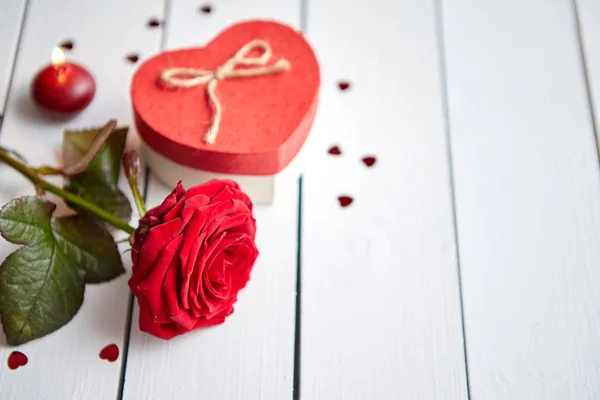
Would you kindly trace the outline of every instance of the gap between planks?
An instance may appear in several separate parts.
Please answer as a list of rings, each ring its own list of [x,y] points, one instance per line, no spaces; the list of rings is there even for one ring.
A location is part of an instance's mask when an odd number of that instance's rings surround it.
[[[4,97],[4,102],[2,108],[0,111],[0,134],[2,131],[3,117],[6,105],[8,102],[9,96],[13,82],[13,78],[16,66],[16,62],[21,46],[21,41],[23,36],[23,32],[27,15],[28,9],[30,2],[29,0],[24,0],[24,5],[22,14],[21,14],[19,30],[17,35],[17,39],[16,48],[12,58],[12,63],[9,74],[8,83]]]
[[[449,175],[451,208],[456,254],[456,264],[460,313],[463,342],[464,365],[467,394],[467,400],[471,400],[471,389],[470,382],[466,331],[465,328],[464,305],[460,250],[457,222],[456,200],[454,174],[453,157],[449,116],[447,74],[447,70],[445,54],[445,50],[442,0],[433,0],[435,11],[435,17],[436,39],[437,43],[441,85],[441,98],[444,126]]]
[[[596,118],[594,110],[595,110],[595,104],[590,83],[588,63],[587,61],[585,49],[583,41],[583,37],[578,4],[578,0],[571,0],[572,4],[573,17],[574,19],[577,32],[576,33],[581,61],[582,72],[586,89],[586,94],[590,112],[590,116],[597,150],[599,159],[599,168],[600,166],[600,145],[598,135],[598,131]]]

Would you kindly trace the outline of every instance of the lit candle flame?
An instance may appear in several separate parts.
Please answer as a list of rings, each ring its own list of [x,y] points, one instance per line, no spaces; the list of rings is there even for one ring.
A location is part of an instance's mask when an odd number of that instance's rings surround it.
[[[51,55],[52,64],[56,66],[61,64],[65,62],[65,57],[64,53],[60,48],[56,47],[52,49],[52,57]]]

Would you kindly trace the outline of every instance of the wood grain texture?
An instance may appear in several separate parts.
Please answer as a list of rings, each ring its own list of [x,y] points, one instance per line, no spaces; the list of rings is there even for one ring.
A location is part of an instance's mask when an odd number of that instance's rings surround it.
[[[597,142],[600,142],[600,132],[598,132],[598,126],[600,119],[600,23],[600,2],[596,0],[574,0],[578,12],[576,16],[579,22],[580,37],[587,75],[589,89],[590,99],[595,117],[596,125],[596,134],[598,138]]]
[[[309,3],[307,35],[314,45],[322,66],[323,88],[311,149],[313,156],[304,176],[302,220],[302,269],[301,394],[307,399],[466,399],[467,393],[462,338],[458,280],[440,74],[433,2],[377,0],[366,5],[338,0]],[[340,195],[352,197],[354,202],[342,209],[337,201]],[[326,151],[335,144],[344,149],[341,156],[332,156]],[[377,162],[369,169],[360,159],[375,155]],[[349,81],[350,87],[343,91],[339,90],[338,81]]]
[[[446,0],[442,2],[445,37],[451,142],[453,151],[459,246],[461,258],[467,346],[472,399],[528,399],[551,400],[600,398],[600,268],[600,185],[598,161],[579,49],[572,2],[568,0],[481,1],[471,0]]]
[[[103,2],[63,0],[52,1],[30,0],[0,138],[0,145],[15,149],[35,164],[58,164],[63,130],[103,125],[109,118],[116,118],[121,126],[129,124],[131,117],[128,92],[128,83],[134,67],[123,59],[131,51],[139,52],[142,57],[158,49],[160,36],[145,27],[148,17],[162,14],[162,0],[136,0],[123,3],[119,0],[108,0]],[[99,353],[107,344],[116,343],[122,349],[127,313],[128,289],[125,275],[109,283],[87,286],[83,306],[71,322],[50,335],[17,348],[29,357],[29,364],[16,370],[7,369],[6,359],[14,349],[0,345],[0,398],[13,399],[114,399],[118,390],[121,365],[121,358],[112,363],[99,359]],[[95,77],[97,82],[96,98],[86,110],[69,121],[48,119],[36,109],[29,98],[30,83],[38,69],[49,63],[52,48],[67,38],[74,41],[74,48],[66,53],[67,59],[85,65]],[[34,193],[32,188],[23,178],[1,165],[0,172],[2,178],[1,205],[15,197]],[[0,244],[0,260],[15,248],[2,240]],[[102,32],[102,21],[111,21]],[[129,254],[124,254],[124,260],[129,261]],[[134,133],[130,145],[135,145]]]
[[[6,94],[8,90],[18,41],[26,3],[26,0],[5,0],[0,3],[0,97],[0,116],[4,110]]]
[[[166,342],[139,331],[137,303],[134,310],[124,392],[125,399],[240,399],[292,399],[293,371],[298,194],[297,175],[290,169],[277,178],[275,205],[255,207],[255,216],[257,223],[257,246],[260,252],[248,285],[240,294],[233,314],[222,325],[189,333]],[[274,19],[296,26],[300,19],[299,2],[290,0],[234,1],[215,3],[210,14],[200,13],[198,1],[180,0],[171,3],[166,24],[166,48],[171,49],[203,44],[224,28],[241,20],[256,18]],[[149,207],[158,205],[171,190],[151,178],[147,202]]]

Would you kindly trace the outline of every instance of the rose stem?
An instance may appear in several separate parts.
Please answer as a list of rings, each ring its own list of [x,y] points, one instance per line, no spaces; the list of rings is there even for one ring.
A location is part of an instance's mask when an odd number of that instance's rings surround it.
[[[135,184],[133,184],[129,179],[128,181],[129,183],[131,188],[136,207],[140,215],[143,216],[145,215],[147,211],[140,191],[136,180]]]
[[[128,223],[93,204],[74,194],[64,190],[44,180],[29,166],[11,157],[5,149],[0,148],[0,160],[4,162],[20,173],[37,187],[57,195],[65,200],[77,205],[86,210],[107,223],[118,229],[130,234],[134,232],[135,228],[131,227]]]
[[[45,176],[52,175],[64,175],[63,171],[62,170],[47,166],[41,166],[43,167],[36,168],[32,168],[32,169],[36,174]]]
[[[140,169],[140,163],[138,155],[135,150],[129,150],[123,154],[122,163],[124,173],[132,192],[137,210],[142,218],[147,212],[142,194],[139,189],[138,180]]]

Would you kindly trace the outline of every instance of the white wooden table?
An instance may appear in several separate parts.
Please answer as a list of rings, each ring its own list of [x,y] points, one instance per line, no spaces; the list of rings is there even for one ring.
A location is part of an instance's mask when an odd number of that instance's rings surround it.
[[[4,112],[0,142],[41,163],[54,163],[64,129],[101,125],[111,118],[132,126],[128,83],[136,66],[124,58],[134,52],[143,60],[164,49],[203,44],[228,25],[247,18],[277,19],[302,29],[315,48],[322,67],[322,84],[318,115],[306,150],[309,156],[301,177],[285,171],[273,206],[257,208],[259,258],[248,287],[241,294],[235,312],[225,324],[165,342],[140,332],[127,284],[129,273],[107,284],[88,286],[83,306],[72,322],[53,334],[17,348],[29,357],[28,365],[11,371],[5,361],[14,348],[0,344],[0,399],[269,399],[380,399],[567,400],[600,399],[600,172],[595,132],[600,110],[600,0],[213,0],[210,14],[199,11],[206,3],[196,0],[1,0],[0,5],[0,111]],[[51,49],[65,39],[75,44],[66,57],[90,67],[98,82],[97,96],[91,106],[70,122],[39,118],[27,96],[34,72],[49,61]],[[0,204],[32,191],[27,181],[1,166]],[[149,206],[157,205],[169,190],[150,177],[146,193]],[[100,349],[114,342],[121,350],[117,362],[99,359]],[[353,197],[352,205],[340,208],[338,195]],[[159,28],[146,26],[151,17],[166,22]],[[2,242],[0,255],[3,259],[14,247]],[[360,159],[373,155],[377,162],[369,168]],[[350,81],[349,90],[340,91],[338,81]],[[327,151],[337,145],[343,154],[332,156]]]

